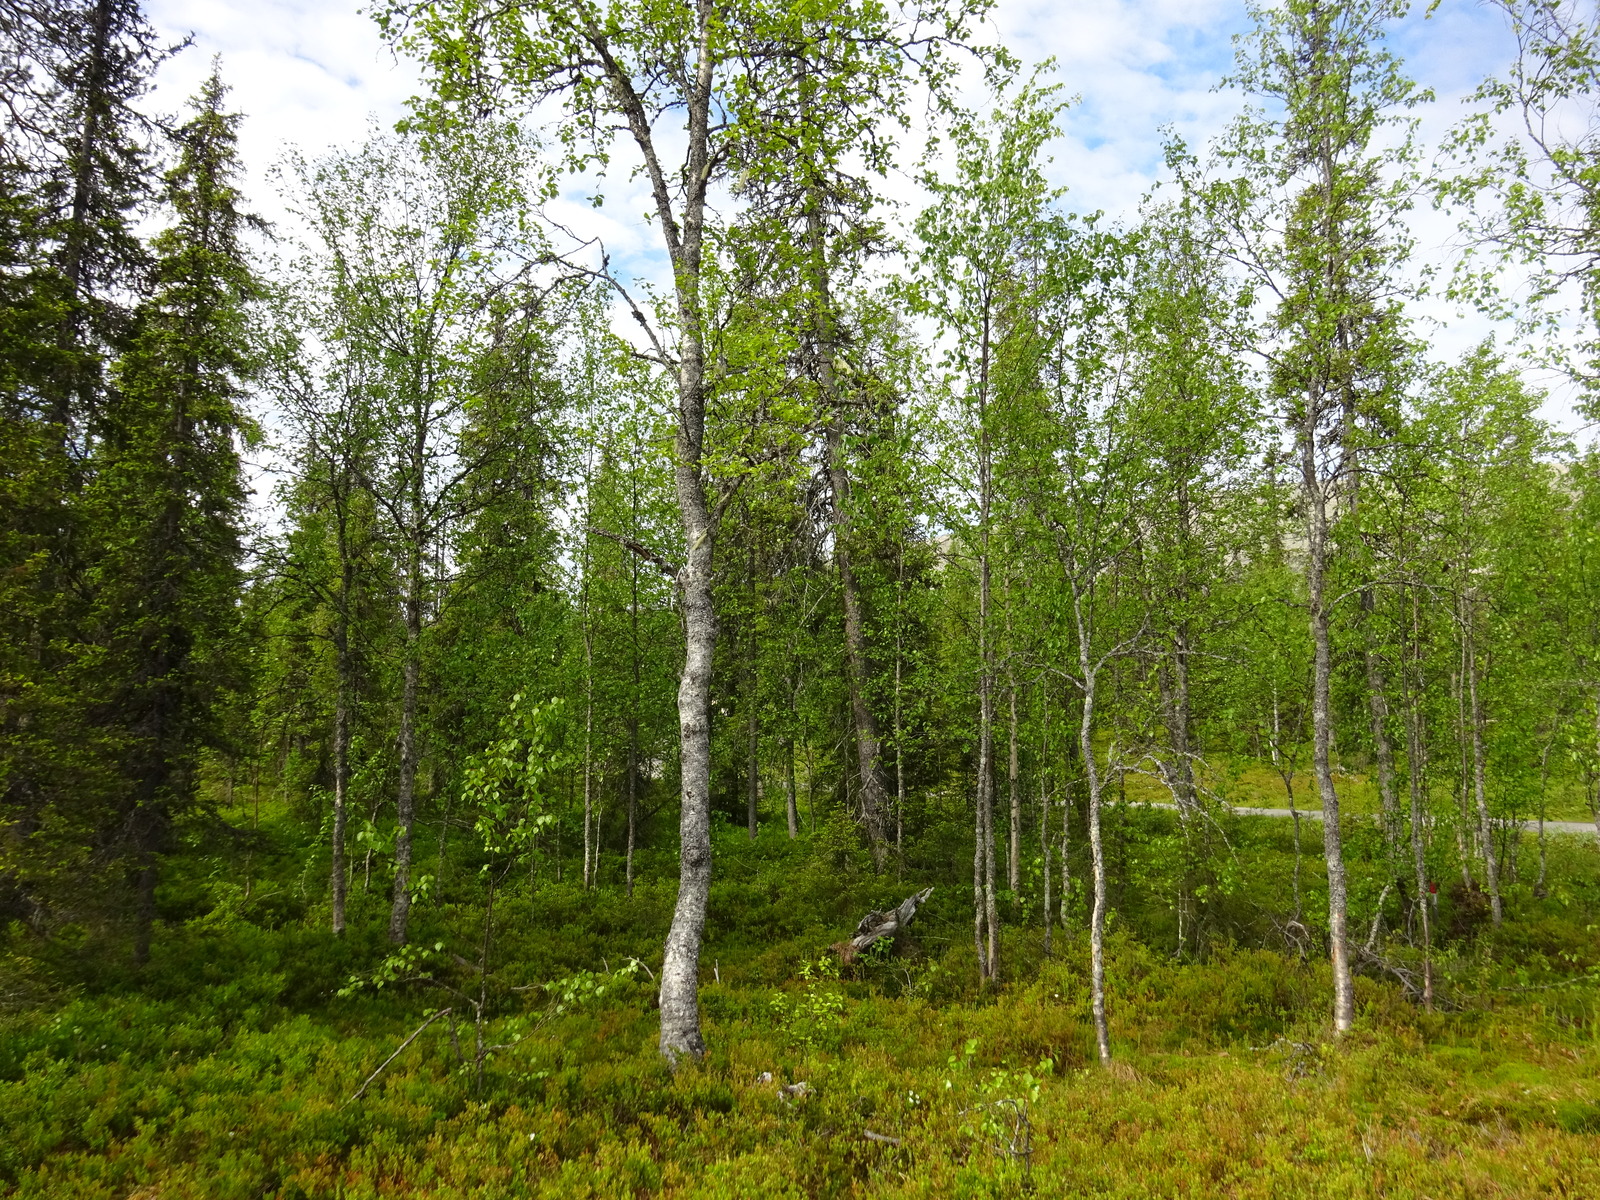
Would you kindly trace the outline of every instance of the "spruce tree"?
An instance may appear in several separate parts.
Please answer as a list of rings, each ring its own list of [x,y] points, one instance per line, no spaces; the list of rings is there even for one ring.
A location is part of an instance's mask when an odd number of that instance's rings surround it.
[[[243,387],[252,370],[247,314],[258,289],[242,242],[251,223],[236,188],[238,116],[224,111],[225,88],[215,70],[193,102],[194,116],[176,132],[177,162],[165,178],[165,198],[175,220],[154,239],[154,293],[136,312],[137,331],[115,370],[85,503],[98,534],[94,567],[95,673],[105,681],[97,706],[100,722],[114,731],[125,787],[101,831],[101,849],[133,875],[137,894],[136,961],[148,959],[160,858],[172,848],[175,827],[197,807],[200,752],[217,740],[218,701],[234,678],[236,602],[240,587],[241,531],[245,498],[238,447],[248,423],[241,410]]]
[[[91,545],[95,538],[82,492],[95,466],[86,460],[98,434],[108,364],[126,345],[131,327],[129,301],[146,290],[148,257],[134,227],[155,195],[149,144],[152,124],[135,106],[165,54],[134,1],[97,0],[89,5],[45,0],[0,5],[0,32],[9,52],[0,75],[0,237],[4,244],[0,331],[0,482],[0,645],[0,821],[8,829],[3,870],[16,909],[42,922],[56,897],[71,891],[102,808],[117,791],[116,751],[93,711],[95,686],[104,678],[94,650]]]

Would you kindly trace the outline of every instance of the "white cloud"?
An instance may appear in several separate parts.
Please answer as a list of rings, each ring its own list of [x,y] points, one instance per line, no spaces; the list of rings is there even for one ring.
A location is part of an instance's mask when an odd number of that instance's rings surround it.
[[[1068,205],[1076,210],[1128,216],[1161,174],[1161,128],[1170,125],[1197,150],[1220,131],[1238,107],[1238,96],[1212,89],[1232,64],[1232,37],[1250,26],[1245,6],[1233,0],[1088,0],[1068,4],[1002,0],[991,13],[991,35],[1031,64],[1055,58],[1054,78],[1082,100],[1064,119],[1064,136],[1053,148],[1052,178],[1069,188]],[[311,153],[359,141],[372,117],[387,125],[399,117],[419,78],[412,64],[396,61],[357,4],[281,0],[149,0],[148,12],[159,30],[171,36],[193,31],[196,46],[163,68],[156,104],[176,110],[220,53],[235,107],[248,115],[241,139],[254,207],[271,218],[282,214],[268,181],[268,169],[291,143]],[[1471,0],[1448,0],[1429,18],[1419,10],[1398,24],[1391,42],[1419,83],[1436,91],[1438,100],[1420,110],[1426,142],[1434,143],[1461,111],[1461,101],[1484,76],[1501,68],[1512,47],[1500,14]],[[665,267],[654,230],[645,222],[649,193],[620,159],[607,182],[604,208],[589,207],[595,180],[573,180],[549,210],[584,236],[603,236],[616,261],[660,281]],[[1440,262],[1449,252],[1453,222],[1426,211],[1416,218],[1419,259]],[[1451,322],[1435,339],[1437,352],[1452,355],[1481,338],[1488,328],[1479,320],[1455,322],[1450,311],[1434,303],[1427,311]],[[915,189],[903,178],[889,183],[889,192],[914,201]],[[1550,407],[1550,416],[1571,423],[1569,403],[1560,397]]]
[[[193,33],[194,46],[168,62],[161,71],[153,104],[164,111],[178,111],[209,71],[212,57],[220,54],[224,79],[232,87],[231,106],[246,115],[241,132],[241,152],[247,168],[246,187],[254,209],[273,220],[283,213],[267,173],[291,144],[313,154],[361,140],[372,116],[389,125],[403,114],[404,101],[417,89],[417,74],[409,62],[397,62],[378,36],[375,24],[353,3],[321,4],[308,0],[147,0],[146,12],[160,33],[174,39]]]

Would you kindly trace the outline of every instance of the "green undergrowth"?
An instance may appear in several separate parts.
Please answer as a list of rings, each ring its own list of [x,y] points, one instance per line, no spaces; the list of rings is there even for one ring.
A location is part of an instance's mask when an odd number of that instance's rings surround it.
[[[482,912],[468,905],[419,904],[416,942],[431,983],[381,981],[383,891],[357,892],[351,934],[335,941],[288,829],[253,862],[253,880],[208,875],[202,860],[168,886],[152,965],[136,973],[115,948],[67,929],[45,942],[11,931],[0,1050],[0,1195],[51,1198],[649,1196],[1600,1196],[1600,1014],[1595,888],[1600,858],[1588,844],[1562,843],[1545,897],[1514,891],[1508,924],[1440,937],[1437,1010],[1425,1011],[1379,968],[1358,976],[1358,1027],[1336,1040],[1327,1027],[1329,976],[1321,958],[1234,934],[1179,957],[1158,921],[1158,826],[1136,840],[1151,861],[1133,864],[1108,943],[1113,1066],[1095,1062],[1081,919],[1044,949],[1039,915],[1013,899],[1001,987],[980,992],[959,876],[911,858],[904,880],[875,876],[823,829],[797,845],[722,828],[702,978],[707,1060],[668,1070],[655,1052],[654,972],[673,897],[668,857],[647,858],[633,898],[611,884],[591,893],[546,875],[509,890],[498,908],[483,1035],[497,1050],[475,1068],[475,1027],[459,994],[477,995]],[[827,951],[868,907],[893,901],[931,874],[941,880],[909,946],[841,968]],[[1283,830],[1246,824],[1231,830],[1241,875],[1233,902],[1245,917],[1282,883]],[[448,1004],[458,1011],[432,1021],[356,1099],[363,1084],[429,1016]],[[1414,968],[1416,952],[1396,938],[1389,959]]]

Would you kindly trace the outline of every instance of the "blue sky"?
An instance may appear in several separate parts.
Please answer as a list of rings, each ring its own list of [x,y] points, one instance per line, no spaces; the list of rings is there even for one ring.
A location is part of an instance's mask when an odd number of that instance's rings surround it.
[[[1234,37],[1250,27],[1245,6],[1232,0],[1083,0],[1065,3],[1001,0],[991,13],[992,35],[1030,64],[1054,58],[1056,79],[1082,100],[1066,116],[1051,168],[1074,210],[1128,215],[1160,176],[1162,127],[1169,124],[1194,147],[1203,146],[1239,108],[1239,97],[1214,89],[1232,63]],[[248,116],[242,139],[256,209],[271,217],[282,213],[268,180],[268,169],[291,143],[310,153],[360,140],[373,117],[386,124],[398,117],[417,80],[409,64],[395,62],[356,3],[301,0],[147,0],[152,21],[166,34],[194,33],[195,48],[164,67],[157,103],[175,109],[220,53],[236,107]],[[1485,76],[1502,69],[1512,46],[1501,13],[1473,0],[1443,0],[1430,17],[1420,7],[1396,26],[1391,43],[1420,84],[1436,91],[1437,101],[1421,110],[1425,142],[1435,142],[1462,111],[1461,101]],[[558,213],[605,235],[618,260],[635,262],[640,274],[653,274],[653,238],[637,219],[646,205],[615,176],[605,212],[596,215],[582,203],[583,187],[574,187]],[[1490,331],[1479,319],[1458,320],[1439,303],[1430,303],[1426,311],[1450,325],[1434,339],[1439,353],[1452,357]],[[1453,223],[1426,212],[1417,221],[1419,259],[1442,263],[1449,254]],[[1558,395],[1547,412],[1569,425],[1568,406]]]
[[[1211,90],[1232,62],[1232,38],[1250,25],[1245,7],[1231,0],[1082,0],[1058,4],[1001,0],[992,13],[993,34],[1029,64],[1055,58],[1057,79],[1082,101],[1066,118],[1064,139],[1055,149],[1057,175],[1072,189],[1075,207],[1123,212],[1150,186],[1160,168],[1160,127],[1170,123],[1195,146],[1217,131],[1237,106],[1237,97]],[[409,64],[395,62],[356,3],[301,0],[149,0],[148,9],[159,29],[171,35],[193,32],[196,46],[164,68],[160,103],[173,108],[194,88],[214,54],[221,54],[236,105],[248,115],[244,146],[257,192],[265,195],[265,170],[288,142],[310,151],[360,138],[372,113],[385,122],[395,119],[417,82]],[[1398,25],[1394,43],[1421,82],[1439,92],[1438,117],[1454,116],[1461,96],[1504,62],[1509,43],[1500,14],[1472,0],[1445,0],[1430,19],[1417,12]]]

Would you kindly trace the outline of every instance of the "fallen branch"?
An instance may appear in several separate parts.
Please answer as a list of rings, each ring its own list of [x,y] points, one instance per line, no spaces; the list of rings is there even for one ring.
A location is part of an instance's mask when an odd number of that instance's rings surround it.
[[[446,1008],[436,1012],[427,1018],[363,1083],[347,1102],[353,1102],[362,1098],[368,1088],[379,1076],[422,1032],[438,1019],[451,1013],[452,1009]]]
[[[901,1139],[886,1135],[879,1134],[870,1130],[863,1130],[863,1135],[869,1140],[879,1143],[899,1147],[901,1144]]]

